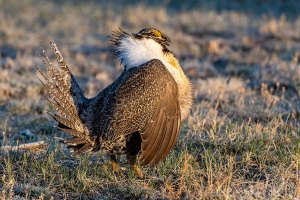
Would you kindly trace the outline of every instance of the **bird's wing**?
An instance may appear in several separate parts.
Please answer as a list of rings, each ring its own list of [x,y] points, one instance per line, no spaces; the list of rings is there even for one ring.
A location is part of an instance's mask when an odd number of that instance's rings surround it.
[[[107,137],[116,138],[119,136],[129,134],[138,131],[140,132],[142,141],[141,148],[142,152],[140,157],[140,161],[142,165],[152,164],[153,165],[164,158],[174,144],[178,136],[181,119],[180,114],[180,109],[178,99],[178,87],[173,77],[160,60],[155,59],[146,63],[139,67],[126,70],[116,82],[110,86],[110,93],[106,94],[105,104],[101,110],[102,116],[109,116],[108,118],[104,117],[101,124],[102,132],[108,133]]]
[[[180,114],[180,109],[178,99],[178,90],[177,85],[173,78],[169,78],[163,79],[164,92],[161,94],[160,99],[156,106],[150,121],[142,128],[141,133],[142,142],[141,147],[142,152],[140,156],[140,161],[143,166],[149,164],[154,165],[165,157],[172,147],[176,141],[180,128],[181,117]]]
[[[74,138],[64,141],[68,144],[72,146],[78,146],[77,150],[86,150],[87,147],[91,148],[93,140],[91,140],[88,127],[84,123],[85,117],[83,111],[88,104],[89,100],[84,97],[82,92],[75,80],[67,65],[62,56],[55,43],[51,41],[50,43],[52,47],[54,53],[59,67],[56,67],[50,60],[43,49],[43,55],[41,57],[47,70],[46,75],[37,68],[43,78],[45,82],[41,81],[43,84],[50,97],[50,98],[45,96],[54,107],[57,112],[53,114],[49,113],[58,123],[58,128],[69,134],[73,136]]]

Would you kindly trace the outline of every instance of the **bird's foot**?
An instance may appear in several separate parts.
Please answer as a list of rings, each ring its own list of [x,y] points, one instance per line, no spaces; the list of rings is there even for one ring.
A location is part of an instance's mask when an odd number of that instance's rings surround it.
[[[138,176],[138,177],[142,179],[143,178],[144,178],[143,172],[142,171],[135,162],[132,166],[132,167]]]
[[[117,161],[116,157],[114,155],[110,155],[112,169],[114,172],[118,172],[126,170],[124,167],[120,167],[120,166]]]
[[[111,163],[112,169],[115,173],[116,172],[120,171],[120,167],[118,163],[117,162],[112,160]]]
[[[137,156],[135,155],[129,155],[128,153],[127,158],[129,162],[129,164],[133,169],[136,173],[138,177],[142,179],[143,178],[144,178],[143,172],[142,171],[137,164],[136,161]]]
[[[124,174],[125,171],[126,173],[126,168],[122,167],[120,167],[120,166],[117,162],[112,160],[112,162],[111,160],[112,171],[118,175],[123,176]]]

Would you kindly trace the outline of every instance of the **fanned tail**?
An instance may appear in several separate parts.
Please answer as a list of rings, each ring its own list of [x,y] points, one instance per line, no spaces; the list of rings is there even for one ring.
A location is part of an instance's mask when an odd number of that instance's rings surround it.
[[[85,110],[89,104],[89,100],[85,98],[81,90],[76,82],[74,77],[70,71],[66,63],[56,45],[53,41],[50,41],[53,50],[59,67],[54,66],[46,54],[44,50],[42,50],[43,56],[42,54],[41,58],[47,70],[46,76],[37,66],[37,69],[45,81],[45,83],[39,78],[42,83],[47,91],[51,98],[45,97],[52,105],[56,109],[57,113],[49,113],[54,120],[58,122],[58,128],[63,131],[73,136],[73,138],[62,141],[72,148],[73,148],[76,154],[84,152],[93,150],[95,142],[91,139],[89,129],[84,123],[86,121]]]

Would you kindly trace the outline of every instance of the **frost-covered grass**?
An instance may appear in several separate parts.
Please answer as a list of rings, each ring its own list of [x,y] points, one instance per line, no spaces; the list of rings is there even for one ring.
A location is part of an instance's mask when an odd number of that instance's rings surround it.
[[[49,199],[158,199],[176,199],[180,198],[203,199],[289,199],[300,198],[299,164],[300,160],[300,66],[299,62],[300,42],[300,17],[293,18],[248,14],[238,10],[231,10],[218,12],[212,9],[195,8],[190,10],[170,9],[150,5],[144,2],[140,4],[120,3],[113,6],[92,2],[71,4],[70,2],[25,0],[25,1],[0,1],[0,139],[2,144],[15,144],[14,135],[27,128],[41,139],[46,141],[50,145],[44,152],[0,152],[0,198]],[[44,112],[52,109],[40,93],[44,90],[36,77],[35,64],[42,65],[39,55],[41,45],[53,58],[47,40],[55,40],[85,94],[90,97],[115,80],[122,71],[122,67],[116,59],[106,36],[119,27],[133,33],[147,26],[159,28],[172,39],[172,49],[178,58],[185,72],[191,79],[195,92],[194,104],[189,117],[183,124],[178,141],[165,160],[153,168],[143,167],[145,179],[140,179],[130,169],[122,174],[113,173],[104,152],[74,158],[65,147],[54,138],[67,136],[55,129]],[[127,167],[126,159],[121,157],[122,166]],[[268,9],[273,9],[272,4]]]

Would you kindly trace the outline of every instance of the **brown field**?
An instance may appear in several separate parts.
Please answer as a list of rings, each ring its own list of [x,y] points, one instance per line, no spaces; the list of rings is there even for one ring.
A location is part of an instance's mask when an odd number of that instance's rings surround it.
[[[58,1],[16,0],[8,1],[0,0],[0,145],[14,145],[36,141],[45,140],[49,146],[43,151],[36,152],[28,151],[0,152],[0,199],[218,199],[300,199],[300,22],[300,3],[291,0],[281,4],[262,3],[267,1],[233,1],[227,5],[220,4],[216,1],[205,6],[203,1],[194,1],[195,7],[190,3],[173,0],[153,3],[146,1],[118,1],[111,3],[92,1]],[[118,77],[123,69],[117,60],[107,36],[119,27],[130,32],[136,32],[145,27],[156,27],[169,36],[172,40],[171,48],[179,60],[182,67],[191,80],[195,91],[194,104],[189,117],[183,124],[178,141],[167,157],[154,168],[142,167],[147,178],[139,179],[131,169],[123,175],[113,173],[104,152],[100,152],[90,155],[72,156],[69,151],[57,138],[68,136],[53,127],[54,123],[45,112],[54,110],[42,95],[44,89],[38,79],[35,64],[42,66],[40,55],[42,46],[53,60],[53,56],[48,41],[53,39],[57,44],[80,86],[88,97],[92,97]],[[120,158],[126,168],[125,158]]]

